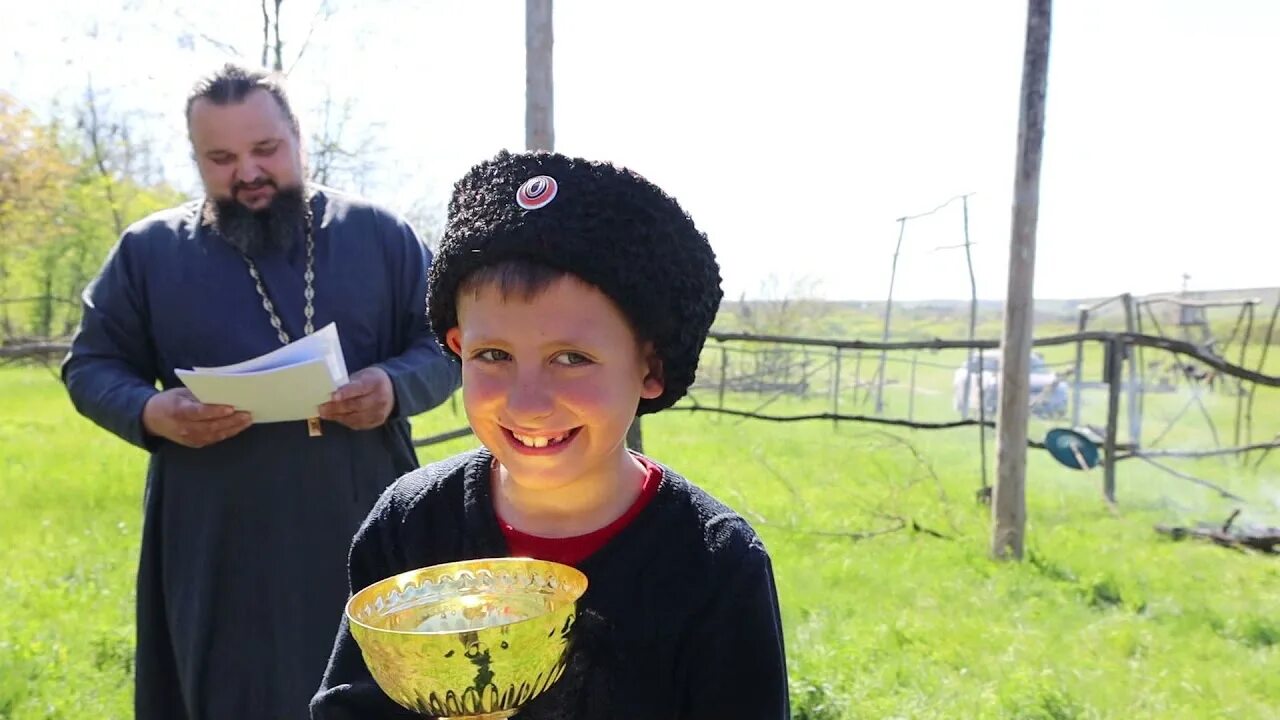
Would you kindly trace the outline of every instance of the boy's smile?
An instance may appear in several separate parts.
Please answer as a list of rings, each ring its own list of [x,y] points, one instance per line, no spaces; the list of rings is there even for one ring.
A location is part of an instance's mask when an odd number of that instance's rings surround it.
[[[553,454],[562,450],[581,428],[579,427],[563,432],[549,434],[545,433],[526,433],[508,428],[504,428],[515,445],[517,451],[530,454]]]
[[[638,341],[626,317],[605,294],[574,276],[565,275],[529,297],[517,290],[506,294],[493,282],[461,290],[458,299],[458,326],[447,333],[448,344],[463,360],[463,401],[474,432],[498,461],[498,501],[508,500],[517,506],[505,511],[533,510],[534,514],[583,517],[627,494],[628,483],[644,476],[641,468],[625,449],[625,436],[640,399],[660,396],[663,388],[655,353]]]

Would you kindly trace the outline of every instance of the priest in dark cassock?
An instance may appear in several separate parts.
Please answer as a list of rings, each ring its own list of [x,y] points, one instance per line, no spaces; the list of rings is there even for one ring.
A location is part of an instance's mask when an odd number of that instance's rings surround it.
[[[76,409],[104,428],[150,452],[137,589],[136,714],[138,720],[306,719],[309,700],[320,681],[347,593],[345,568],[351,538],[385,486],[417,466],[407,419],[447,400],[460,382],[459,366],[444,355],[427,328],[425,306],[430,253],[405,221],[367,201],[305,182],[298,121],[277,76],[228,65],[198,83],[187,101],[186,120],[205,198],[146,218],[127,229],[84,295],[84,317],[61,372]],[[235,407],[202,404],[179,382],[174,369],[233,364],[265,353],[335,322],[351,379],[318,409],[318,419],[259,424]]]

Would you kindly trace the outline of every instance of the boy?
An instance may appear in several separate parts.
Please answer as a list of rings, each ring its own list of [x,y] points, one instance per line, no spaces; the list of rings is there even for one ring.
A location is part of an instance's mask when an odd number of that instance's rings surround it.
[[[706,239],[675,201],[639,175],[610,165],[545,153],[503,154],[472,169],[455,187],[444,237],[429,275],[428,319],[437,339],[462,361],[464,403],[470,425],[484,447],[405,475],[383,495],[354,539],[349,564],[351,592],[403,571],[443,562],[497,556],[528,556],[575,565],[587,575],[568,672],[557,684],[519,710],[521,720],[542,717],[636,719],[786,718],[789,712],[783,639],[770,560],[758,536],[742,518],[670,469],[625,448],[625,435],[633,416],[666,409],[684,395],[694,378],[698,357],[722,297],[718,265]],[[387,698],[372,679],[344,620],[312,711],[316,719],[416,717]]]

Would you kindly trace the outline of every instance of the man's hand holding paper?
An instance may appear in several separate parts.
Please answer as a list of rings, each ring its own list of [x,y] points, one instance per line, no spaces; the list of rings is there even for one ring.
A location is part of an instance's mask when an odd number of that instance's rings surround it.
[[[143,409],[143,424],[148,433],[191,448],[201,448],[233,437],[249,427],[253,423],[250,414],[226,405],[206,405],[197,400],[187,388],[173,388],[156,394],[149,399]]]
[[[319,418],[336,422],[355,430],[371,429],[384,423],[394,407],[394,394],[390,378],[381,367],[371,366],[350,375],[350,382],[333,393],[330,400],[319,407]]]

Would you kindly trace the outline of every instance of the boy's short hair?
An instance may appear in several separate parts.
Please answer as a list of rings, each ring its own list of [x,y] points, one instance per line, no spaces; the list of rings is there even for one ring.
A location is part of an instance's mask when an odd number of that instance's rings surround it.
[[[569,273],[599,288],[618,305],[642,341],[652,342],[663,367],[664,393],[655,399],[640,399],[637,415],[664,410],[685,395],[694,378],[699,356],[722,297],[718,263],[706,238],[674,199],[638,174],[614,165],[543,152],[515,154],[503,151],[494,158],[473,167],[455,186],[448,210],[448,222],[428,276],[428,318],[432,329],[443,348],[447,331],[457,325],[457,298],[460,285],[477,270],[515,260]]]
[[[459,282],[457,293],[478,292],[483,287],[494,287],[504,299],[514,296],[526,301],[532,300],[561,278],[569,274],[567,271],[557,269],[537,261],[522,258],[505,260],[496,264],[482,266],[471,272]]]

